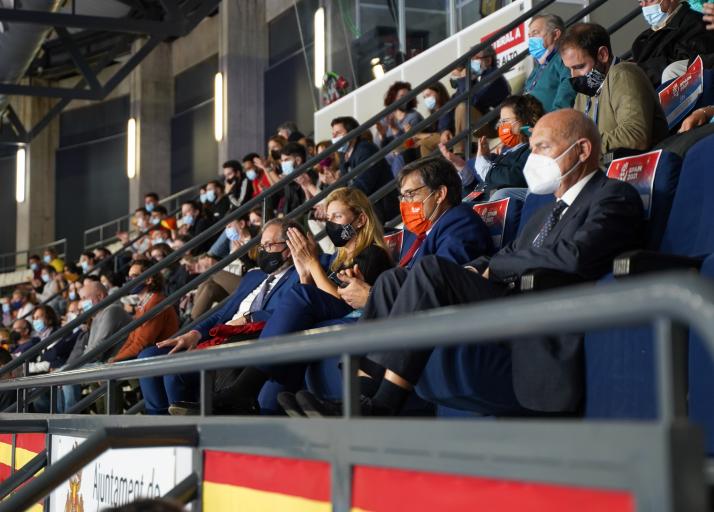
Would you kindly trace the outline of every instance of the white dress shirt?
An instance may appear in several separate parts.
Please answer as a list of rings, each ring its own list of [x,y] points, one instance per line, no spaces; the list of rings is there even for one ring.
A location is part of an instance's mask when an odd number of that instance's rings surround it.
[[[252,304],[259,294],[265,282],[264,278],[256,287],[241,303],[238,310],[232,319],[232,320],[236,320],[246,315],[250,310]],[[266,298],[275,286],[287,272],[292,267],[289,267],[273,275],[275,277],[269,285],[266,294]]]

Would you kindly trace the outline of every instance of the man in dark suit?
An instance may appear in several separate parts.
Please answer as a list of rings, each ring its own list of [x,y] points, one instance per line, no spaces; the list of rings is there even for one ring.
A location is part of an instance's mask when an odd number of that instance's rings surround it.
[[[363,318],[372,319],[398,316],[443,306],[470,303],[502,297],[509,293],[509,284],[531,270],[545,269],[577,275],[586,280],[597,279],[610,269],[613,258],[619,253],[636,248],[641,244],[643,223],[642,202],[635,189],[625,183],[607,178],[598,168],[601,151],[600,138],[595,124],[576,110],[562,110],[547,115],[535,126],[530,143],[533,153],[524,171],[530,188],[541,193],[555,193],[558,202],[535,213],[517,239],[492,257],[480,257],[464,267],[434,256],[421,259],[409,273],[389,272],[378,280],[366,306]],[[510,345],[513,390],[522,410],[551,413],[576,411],[582,396],[582,344],[580,339],[568,338],[515,342]],[[365,415],[390,415],[398,413],[425,368],[432,350],[392,352],[367,356],[362,365],[362,408]],[[332,415],[340,410],[334,404],[318,400],[306,391],[297,395],[297,403],[310,415]],[[482,345],[481,358],[489,359],[491,350],[502,350],[498,344]]]
[[[355,169],[361,164],[377,153],[379,149],[374,143],[360,136],[346,144],[338,150],[340,154],[340,173],[344,175]],[[361,190],[368,196],[374,193],[392,181],[393,175],[389,164],[382,158],[375,162],[363,173],[353,181],[352,185]],[[380,221],[385,223],[391,220],[399,214],[396,192],[391,192],[374,204],[375,211]],[[359,126],[357,120],[351,117],[339,117],[332,120],[332,142],[337,141]]]
[[[299,276],[295,269],[286,241],[288,228],[302,229],[295,221],[282,218],[269,221],[263,229],[258,260],[259,269],[251,270],[243,277],[239,286],[220,309],[198,324],[189,332],[157,343],[156,347],[151,347],[142,351],[138,358],[143,358],[173,353],[178,351],[194,349],[198,343],[210,338],[209,332],[215,325],[224,324],[237,326],[252,322],[266,321],[275,311],[281,302],[282,297],[299,282]],[[151,378],[139,379],[148,414],[165,414],[171,404],[181,404],[182,413],[185,414],[197,409],[198,374],[186,374]],[[236,404],[236,410],[242,408],[249,413],[253,404]]]

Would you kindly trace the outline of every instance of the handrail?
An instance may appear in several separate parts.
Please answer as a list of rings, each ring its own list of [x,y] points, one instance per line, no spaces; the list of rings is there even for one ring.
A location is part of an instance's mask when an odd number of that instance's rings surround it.
[[[206,230],[189,241],[185,245],[145,271],[108,297],[61,328],[53,334],[1,368],[0,375],[11,371],[38,354],[51,343],[56,341],[108,305],[129,294],[135,286],[177,261],[186,253],[202,244],[220,231],[230,222],[241,217],[309,170],[317,163],[334,152],[345,143],[355,139],[386,114],[394,111],[402,104],[411,100],[432,82],[453,69],[457,64],[464,62],[503,35],[527,20],[556,0],[544,0],[535,7],[526,12],[478,45],[405,96],[374,116],[301,166],[274,186],[248,201],[241,207],[229,213]],[[342,186],[363,173],[381,158],[440,117],[445,115],[459,103],[497,79],[526,56],[527,52],[522,52],[519,56],[508,63],[464,92],[453,97],[438,111],[414,126],[411,130],[394,140],[347,174],[341,177],[331,186],[324,190],[289,214],[288,217],[294,217],[306,212],[336,188]],[[190,290],[232,261],[243,255],[259,241],[257,236],[234,253],[230,254],[203,274],[194,279],[138,319],[133,321],[106,341],[115,341],[128,334],[131,330],[154,317],[162,310],[173,303],[179,296]],[[103,344],[74,364],[82,364],[98,354]],[[592,5],[600,6],[609,0],[599,0]]]
[[[85,251],[86,250],[103,245],[117,238],[115,234],[106,239],[102,237],[103,229],[111,226],[112,225],[118,225],[120,222],[127,221],[129,227],[133,213],[129,213],[122,216],[104,223],[84,230],[83,238]],[[202,187],[202,184],[197,184],[186,188],[180,191],[159,200],[159,204],[165,205],[186,195],[194,193]],[[90,243],[88,241],[89,234],[98,230],[100,233],[100,240]]]
[[[0,391],[72,384],[102,380],[119,380],[214,370],[223,368],[282,364],[319,360],[343,354],[361,354],[405,348],[418,349],[449,346],[462,343],[479,344],[505,339],[518,343],[521,338],[640,324],[664,318],[691,325],[701,335],[710,354],[714,357],[714,284],[700,276],[681,272],[634,278],[598,286],[584,285],[530,295],[506,298],[475,304],[440,308],[398,318],[379,320],[353,325],[330,327],[268,339],[255,343],[244,343],[75,370],[21,378],[0,382]]]
[[[145,427],[103,428],[92,435],[66,455],[53,463],[42,474],[15,491],[11,496],[0,502],[0,512],[9,512],[28,509],[41,498],[48,494],[70,476],[80,470],[87,464],[109,449],[169,446],[180,446],[195,447],[198,442],[198,433],[196,427],[162,425],[162,426]]]
[[[60,251],[58,251],[58,257],[65,258],[66,254],[67,238],[63,238],[52,242],[41,245],[28,249],[7,253],[0,254],[0,262],[3,262],[7,259],[12,258],[14,262],[10,265],[0,265],[0,273],[11,272],[18,269],[17,258],[21,255],[26,255],[25,263],[18,266],[27,266],[31,255],[38,254],[51,247],[60,246],[64,248]]]

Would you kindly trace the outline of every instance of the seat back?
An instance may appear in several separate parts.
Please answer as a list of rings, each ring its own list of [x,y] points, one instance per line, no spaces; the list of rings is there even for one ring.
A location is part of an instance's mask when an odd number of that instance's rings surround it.
[[[660,252],[689,256],[702,256],[714,253],[714,201],[712,201],[711,192],[714,188],[714,175],[711,162],[711,148],[714,143],[714,134],[700,141],[687,152],[681,167],[677,188],[660,245]]]
[[[492,237],[494,246],[497,250],[509,244],[515,237],[519,226],[521,213],[523,205],[523,201],[515,198],[505,198],[500,200],[477,204],[473,207],[474,211],[479,215],[486,225]]]

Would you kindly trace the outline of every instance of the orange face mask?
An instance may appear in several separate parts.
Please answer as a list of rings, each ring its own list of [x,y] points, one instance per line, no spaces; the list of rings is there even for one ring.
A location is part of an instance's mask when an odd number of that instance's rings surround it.
[[[426,218],[424,212],[424,201],[419,202],[400,202],[400,210],[403,222],[406,229],[414,234],[419,235],[426,233],[432,227],[432,222],[430,218]]]
[[[514,133],[513,132],[512,124],[508,123],[505,123],[500,125],[498,130],[499,138],[504,145],[509,148],[514,147],[520,142],[520,136],[518,132]]]

